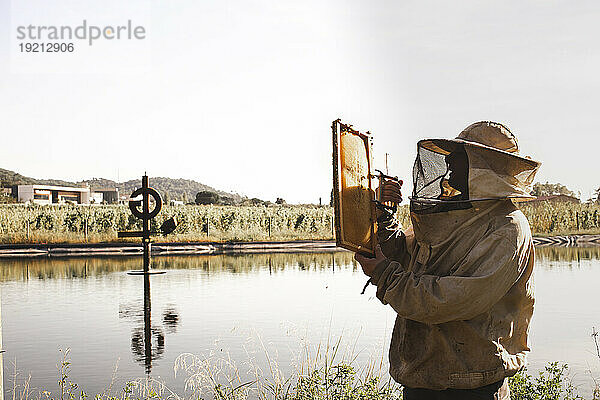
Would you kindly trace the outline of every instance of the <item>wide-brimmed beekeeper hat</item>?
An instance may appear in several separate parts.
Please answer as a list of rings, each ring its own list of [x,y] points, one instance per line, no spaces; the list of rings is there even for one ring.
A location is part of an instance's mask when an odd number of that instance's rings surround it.
[[[525,200],[535,198],[530,195],[532,182],[541,163],[530,158],[520,155],[517,139],[507,127],[499,123],[487,121],[473,123],[465,129],[454,139],[427,139],[417,142],[417,156],[413,170],[413,194],[410,200],[418,202],[433,202],[444,201],[442,192],[448,172],[445,156],[456,151],[465,152],[468,160],[468,201],[510,198]]]

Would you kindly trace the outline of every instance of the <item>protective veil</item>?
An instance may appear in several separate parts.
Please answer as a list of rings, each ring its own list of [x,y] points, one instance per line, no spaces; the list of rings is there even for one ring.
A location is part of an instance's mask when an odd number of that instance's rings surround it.
[[[528,221],[511,199],[529,199],[529,189],[540,163],[518,155],[518,145],[512,133],[503,125],[490,122],[481,122],[469,126],[455,140],[433,139],[420,141],[413,172],[414,186],[411,202],[412,228],[402,233],[391,215],[385,213],[378,218],[378,238],[386,260],[381,262],[374,271],[372,281],[377,287],[377,297],[385,304],[391,305],[398,313],[390,347],[390,373],[395,380],[408,387],[440,390],[448,388],[469,389],[488,385],[513,375],[525,364],[528,346],[528,329],[534,303],[532,278],[534,250]],[[508,389],[503,387],[504,397],[508,398]]]

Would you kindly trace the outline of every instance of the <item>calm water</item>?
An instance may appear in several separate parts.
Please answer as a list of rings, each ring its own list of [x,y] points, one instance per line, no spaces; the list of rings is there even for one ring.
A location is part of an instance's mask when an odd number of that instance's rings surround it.
[[[255,367],[268,372],[271,365],[286,374],[299,369],[314,357],[319,344],[323,348],[341,338],[338,359],[356,357],[356,365],[375,364],[386,370],[387,348],[395,316],[394,312],[374,298],[374,288],[370,287],[364,296],[359,294],[366,280],[359,268],[353,265],[351,253],[341,252],[332,254],[283,254],[238,256],[158,257],[153,260],[155,268],[168,271],[163,275],[154,275],[145,283],[143,277],[126,275],[126,271],[139,268],[139,260],[118,258],[74,259],[0,260],[4,385],[6,395],[10,395],[15,368],[20,382],[31,374],[31,386],[56,392],[58,375],[56,367],[61,357],[59,349],[70,348],[72,365],[71,378],[89,393],[97,393],[107,388],[114,372],[114,387],[121,387],[126,380],[146,376],[159,377],[177,392],[183,393],[186,373],[182,372],[175,377],[173,369],[178,355],[190,353],[215,360],[230,359],[243,375]],[[600,364],[591,335],[592,327],[600,328],[600,310],[597,287],[600,280],[600,249],[547,249],[538,249],[536,279],[536,309],[531,329],[530,371],[538,371],[548,360],[559,360],[570,364],[574,381],[583,393],[589,393],[593,376],[600,377]],[[149,284],[149,296],[144,296],[144,284]]]

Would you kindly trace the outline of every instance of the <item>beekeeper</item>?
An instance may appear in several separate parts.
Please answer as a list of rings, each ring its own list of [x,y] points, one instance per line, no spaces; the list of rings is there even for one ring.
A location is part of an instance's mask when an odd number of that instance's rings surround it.
[[[474,123],[461,132],[456,139],[432,139],[419,141],[413,172],[413,193],[410,199],[411,228],[401,232],[391,212],[380,203],[378,207],[378,232],[379,246],[375,258],[354,256],[376,287],[376,295],[383,304],[389,304],[398,314],[392,336],[389,353],[390,375],[404,386],[404,399],[510,399],[507,379],[524,366],[529,349],[528,332],[534,304],[533,281],[534,250],[529,224],[522,212],[515,206],[514,201],[530,198],[530,188],[540,163],[520,155],[516,137],[502,124],[487,121]],[[382,185],[382,202],[401,202],[399,184],[389,181]]]

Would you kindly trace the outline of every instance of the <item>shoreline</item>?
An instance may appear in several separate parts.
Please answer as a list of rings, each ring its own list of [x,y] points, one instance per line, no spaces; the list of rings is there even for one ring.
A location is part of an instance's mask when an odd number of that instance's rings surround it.
[[[341,248],[336,247],[335,241],[327,240],[298,240],[296,241],[265,241],[243,242],[153,242],[151,248],[151,256],[205,255],[231,254],[268,253],[295,253],[347,251]],[[0,244],[0,258],[33,257],[38,257],[117,256],[141,256],[143,252],[141,243],[131,243],[106,242],[100,243],[26,244]]]
[[[152,243],[151,252],[152,256],[205,255],[262,253],[304,253],[325,252],[348,251],[336,246],[335,241],[331,240],[296,240],[294,241],[263,241],[241,242],[156,242]],[[114,256],[139,256],[143,253],[141,243],[123,242],[103,242],[99,243],[59,243],[37,244],[24,243],[14,244],[0,244],[0,259],[5,258],[66,257],[89,256],[95,257]],[[538,236],[533,238],[534,244],[540,247],[550,246],[571,247],[591,247],[600,246],[600,235],[563,235],[559,236]]]

